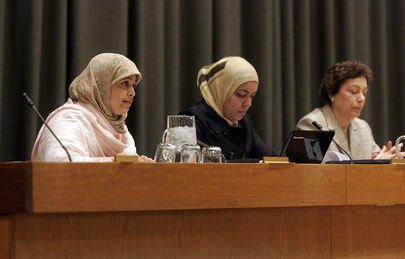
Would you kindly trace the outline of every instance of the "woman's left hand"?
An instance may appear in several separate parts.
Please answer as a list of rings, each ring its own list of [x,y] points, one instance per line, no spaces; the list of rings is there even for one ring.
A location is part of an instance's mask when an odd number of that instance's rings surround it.
[[[391,141],[389,141],[386,143],[388,144],[383,146],[382,150],[378,153],[373,154],[373,159],[394,159],[398,158],[395,150],[395,146],[393,146]],[[402,149],[403,143],[400,143],[399,146],[400,150]],[[405,157],[405,152],[401,152],[401,156]]]

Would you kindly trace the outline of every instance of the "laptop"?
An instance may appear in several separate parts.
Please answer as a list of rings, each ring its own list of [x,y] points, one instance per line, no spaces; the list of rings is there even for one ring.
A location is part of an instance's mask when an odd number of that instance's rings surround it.
[[[333,138],[335,133],[334,131],[314,131],[296,130],[291,131],[282,151],[279,157],[289,157],[289,162],[302,163],[321,163],[325,154],[326,153]]]

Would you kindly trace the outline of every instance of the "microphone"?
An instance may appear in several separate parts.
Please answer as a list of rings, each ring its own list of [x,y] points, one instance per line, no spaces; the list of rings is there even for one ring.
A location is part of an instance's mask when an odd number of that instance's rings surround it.
[[[66,148],[62,143],[58,137],[56,135],[51,129],[48,125],[44,119],[38,111],[34,105],[33,101],[30,99],[26,93],[23,93],[22,96],[25,101],[29,107],[30,106],[33,109],[38,116],[43,122],[48,129],[59,143],[63,149],[64,149],[67,154],[70,163],[72,160],[70,154]]]
[[[353,162],[353,160],[349,153],[342,147],[333,139],[331,140],[337,145],[340,150],[341,150],[349,157],[350,161],[351,164],[355,164]],[[324,131],[323,128],[318,122],[314,120],[312,123],[315,127],[317,129],[320,131]]]

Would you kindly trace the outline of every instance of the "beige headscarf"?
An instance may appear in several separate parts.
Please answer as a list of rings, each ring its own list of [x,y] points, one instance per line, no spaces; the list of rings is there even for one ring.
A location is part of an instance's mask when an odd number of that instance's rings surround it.
[[[231,127],[238,127],[238,121],[232,121],[225,117],[223,110],[224,105],[226,101],[235,91],[241,84],[252,81],[259,83],[257,72],[251,64],[243,58],[235,56],[226,57],[210,65],[208,65],[200,69],[197,79],[197,85],[201,92],[204,99],[210,107],[212,107]]]
[[[141,81],[142,76],[134,63],[123,55],[111,53],[103,53],[92,58],[87,67],[83,70],[81,74],[74,79],[69,88],[69,92],[70,98],[74,101],[79,101],[92,104],[97,110],[99,110],[110,123],[117,132],[121,133],[125,133],[125,120],[128,114],[118,115],[114,114],[111,107],[111,87],[118,81],[129,76],[136,75],[136,86]]]

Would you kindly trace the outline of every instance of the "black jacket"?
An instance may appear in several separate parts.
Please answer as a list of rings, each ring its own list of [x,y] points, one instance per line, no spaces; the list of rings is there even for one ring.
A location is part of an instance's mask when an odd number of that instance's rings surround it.
[[[236,162],[258,162],[263,156],[277,156],[263,141],[254,130],[252,123],[248,115],[245,115],[238,123],[238,127],[236,128],[229,126],[225,120],[221,117],[202,99],[199,103],[192,105],[185,110],[179,113],[181,115],[194,115],[195,117],[197,135],[197,139],[210,146],[219,146],[227,160],[233,160]]]

